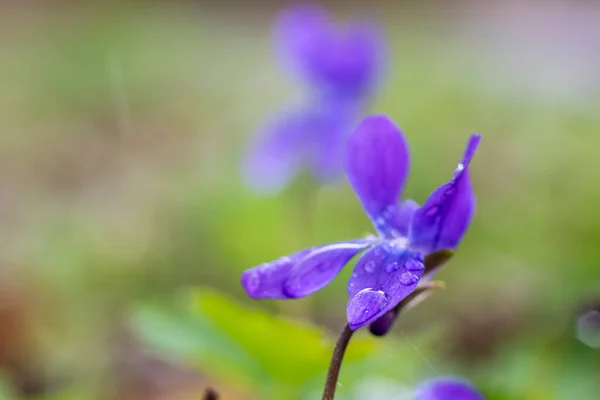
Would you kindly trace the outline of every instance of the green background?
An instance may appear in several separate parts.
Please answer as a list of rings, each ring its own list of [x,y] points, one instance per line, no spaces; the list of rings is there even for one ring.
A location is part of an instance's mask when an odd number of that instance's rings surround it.
[[[76,2],[0,4],[0,331],[1,399],[18,398],[25,387],[38,387],[39,399],[198,399],[206,386],[216,387],[224,399],[319,399],[335,335],[345,322],[347,267],[330,286],[307,299],[292,301],[250,301],[238,282],[244,269],[312,245],[362,236],[373,229],[346,181],[320,188],[302,178],[280,194],[266,197],[252,192],[241,182],[240,161],[260,122],[283,105],[299,100],[303,89],[281,70],[273,53],[270,26],[280,4],[269,3],[109,2],[83,5]],[[469,134],[475,130],[485,137],[470,169],[478,206],[475,218],[456,255],[436,276],[448,285],[402,317],[390,338],[376,339],[361,331],[352,343],[340,378],[339,399],[406,399],[415,383],[437,375],[458,375],[470,380],[492,400],[525,399],[591,399],[600,389],[600,353],[576,340],[575,324],[580,308],[599,297],[600,190],[598,154],[600,127],[598,75],[578,75],[570,68],[541,82],[544,63],[525,69],[535,46],[501,51],[493,37],[467,30],[487,8],[470,3],[377,2],[371,9],[382,21],[391,53],[382,85],[367,113],[386,113],[401,126],[411,146],[412,164],[405,195],[422,203],[431,191],[450,178]],[[569,58],[567,44],[559,43],[555,63],[569,61],[591,66],[594,60]],[[342,16],[365,7],[338,2],[330,8]],[[580,85],[562,83],[575,75]],[[506,18],[504,28],[510,32],[513,21]]]

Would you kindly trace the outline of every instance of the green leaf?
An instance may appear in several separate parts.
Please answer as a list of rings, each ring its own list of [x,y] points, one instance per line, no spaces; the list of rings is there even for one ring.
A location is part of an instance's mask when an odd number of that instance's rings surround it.
[[[277,317],[263,311],[245,308],[232,302],[213,291],[199,291],[194,294],[194,309],[196,313],[211,320],[227,335],[242,347],[277,382],[289,384],[300,384],[315,374],[326,370],[332,353],[334,341],[319,329],[308,324]],[[365,357],[375,346],[371,338],[358,338],[352,341],[345,358],[346,362],[353,362]]]
[[[133,326],[146,344],[159,351],[164,355],[183,361],[194,366],[209,369],[211,374],[216,378],[233,380],[242,384],[250,385],[254,382],[267,379],[258,363],[238,344],[221,331],[209,320],[199,315],[193,315],[186,311],[184,306],[171,308],[163,306],[149,305],[144,305],[137,308],[134,313]]]
[[[191,296],[191,305],[170,307],[145,304],[137,307],[133,315],[133,326],[147,345],[160,351],[163,355],[181,360],[202,370],[220,380],[237,383],[241,386],[251,388],[269,398],[287,398],[304,390],[304,385],[313,378],[323,379],[333,350],[335,339],[324,333],[321,329],[306,322],[301,322],[274,316],[265,311],[240,305],[214,291],[197,289]],[[362,359],[373,350],[375,344],[373,339],[359,337],[353,339],[346,355],[345,365],[354,363]]]

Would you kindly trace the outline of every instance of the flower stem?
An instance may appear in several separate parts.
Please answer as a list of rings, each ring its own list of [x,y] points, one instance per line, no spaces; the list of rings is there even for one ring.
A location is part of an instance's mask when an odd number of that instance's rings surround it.
[[[322,400],[333,400],[334,398],[337,387],[337,383],[344,355],[350,340],[354,332],[350,328],[346,323],[336,342],[329,368],[324,390],[323,393]]]

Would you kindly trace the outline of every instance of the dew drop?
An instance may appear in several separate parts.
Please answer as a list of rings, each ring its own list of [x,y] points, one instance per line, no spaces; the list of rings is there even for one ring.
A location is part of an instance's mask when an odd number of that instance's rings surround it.
[[[465,168],[463,163],[461,162],[457,164],[456,172],[461,172]]]
[[[424,269],[424,267],[423,263],[413,259],[408,259],[404,264],[405,269],[409,271],[420,271]]]
[[[381,249],[377,247],[373,251],[374,256],[377,257],[379,257],[383,254],[382,253]]]
[[[406,286],[411,285],[417,282],[419,279],[418,277],[410,272],[404,272],[400,275],[399,280],[401,284]]]
[[[386,272],[391,273],[397,271],[399,268],[399,264],[396,262],[390,262],[392,263],[388,263],[385,268]]]
[[[365,264],[364,269],[367,273],[371,273],[375,272],[376,265],[374,261],[369,261]]]
[[[387,207],[386,208],[382,213],[382,216],[387,220],[391,219],[396,210],[396,206],[395,205],[391,205]]]
[[[351,328],[356,329],[368,323],[372,320],[390,303],[390,298],[382,291],[368,288],[360,291],[353,296],[348,304],[347,317]]]

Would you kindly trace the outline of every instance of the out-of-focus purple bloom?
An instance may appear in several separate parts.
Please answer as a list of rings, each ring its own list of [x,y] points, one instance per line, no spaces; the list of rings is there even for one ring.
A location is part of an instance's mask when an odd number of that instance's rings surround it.
[[[442,378],[436,378],[423,382],[417,387],[414,399],[417,400],[484,400],[484,397],[467,381],[462,379],[451,377],[444,377]]]
[[[363,97],[373,92],[377,85],[383,63],[384,53],[383,36],[378,26],[365,20],[352,20],[344,26],[336,26],[325,10],[314,4],[297,4],[283,11],[276,24],[275,35],[279,52],[286,66],[304,80],[311,84],[322,94],[345,97]]]
[[[348,285],[349,302],[347,308],[347,319],[351,329],[357,329],[384,317],[407,296],[415,290],[424,273],[424,256],[440,249],[453,249],[459,244],[471,220],[475,206],[475,198],[469,179],[468,166],[481,138],[478,134],[472,135],[452,179],[435,190],[422,206],[411,200],[398,202],[409,168],[408,147],[401,131],[386,116],[373,116],[365,119],[348,140],[344,161],[347,176],[379,235],[366,238],[336,243],[303,250],[290,256],[249,269],[242,274],[242,284],[250,297],[257,298],[294,298],[306,296],[326,286],[352,258],[360,252],[366,250],[357,262]]]
[[[294,109],[283,112],[267,123],[257,139],[252,145],[244,163],[244,178],[253,187],[264,192],[276,192],[284,188],[302,166],[307,166],[318,180],[326,182],[332,181],[340,175],[345,141],[358,113],[356,105],[337,102],[316,103],[300,109]]]
[[[384,54],[382,35],[377,26],[363,21],[352,21],[344,27],[336,27],[324,9],[312,4],[297,4],[283,11],[276,22],[275,33],[278,51],[286,67],[294,72],[307,89],[306,104],[280,113],[261,129],[257,140],[251,147],[244,166],[245,179],[249,185],[264,192],[275,192],[281,190],[293,177],[300,167],[308,167],[319,181],[328,182],[339,176],[342,170],[341,154],[350,129],[377,88]]]

